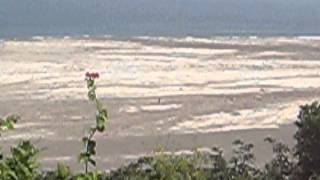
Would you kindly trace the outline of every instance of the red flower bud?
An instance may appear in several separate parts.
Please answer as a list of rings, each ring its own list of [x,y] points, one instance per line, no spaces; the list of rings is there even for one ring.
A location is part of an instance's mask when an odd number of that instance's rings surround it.
[[[90,79],[95,79],[99,78],[99,74],[98,73],[94,73],[86,72],[85,76]]]

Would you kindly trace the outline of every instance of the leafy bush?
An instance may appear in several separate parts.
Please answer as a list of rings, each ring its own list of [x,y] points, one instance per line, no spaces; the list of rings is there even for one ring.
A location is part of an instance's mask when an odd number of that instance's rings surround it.
[[[235,179],[237,177],[242,177],[239,179],[255,179],[259,176],[260,172],[259,171],[256,167],[254,163],[255,161],[255,157],[253,151],[254,145],[250,143],[249,144],[245,144],[242,140],[237,140],[233,142],[233,144],[234,150],[233,148],[234,156],[231,158],[230,163],[230,173],[231,179]]]
[[[22,141],[15,147],[11,148],[11,157],[4,158],[2,154],[0,154],[0,179],[7,180],[17,180],[24,179],[28,180],[31,179],[35,179],[37,175],[37,170],[38,166],[37,159],[39,152],[39,150],[34,147],[30,141]],[[13,129],[15,124],[20,118],[19,116],[13,115],[4,119],[0,119],[0,130],[2,131],[6,129]]]
[[[115,171],[112,171],[108,176],[109,179],[116,180],[128,179],[132,180],[149,179],[153,179],[166,180],[164,179],[173,180],[199,180],[206,179],[205,173],[197,168],[192,155],[192,157],[185,155],[174,155],[158,154],[152,157],[142,157],[136,162],[120,168]]]
[[[300,107],[300,111],[298,117],[298,121],[295,123],[298,129],[294,136],[297,142],[295,147],[296,151],[295,154],[298,159],[297,169],[296,172],[300,179],[307,179],[315,174],[320,174],[320,154],[319,156],[320,148],[320,141],[319,143],[320,135],[320,105],[318,102],[314,102],[310,105],[305,105]]]
[[[294,168],[294,162],[292,158],[292,152],[290,148],[286,145],[281,142],[277,142],[274,138],[268,137],[264,140],[272,145],[273,154],[273,158],[270,162],[265,165],[265,170],[263,173],[263,179],[267,180],[270,179],[276,179],[285,180],[289,179],[292,172]]]
[[[196,158],[197,156],[200,160],[200,164],[198,161],[199,167],[199,168],[206,172],[207,179],[223,179],[229,177],[228,161],[224,158],[223,154],[223,150],[218,147],[214,147],[209,151],[204,151],[206,152],[200,151],[202,152],[196,152],[197,154]]]
[[[182,154],[178,155],[174,154],[167,155],[163,154],[158,154],[154,156],[141,158],[136,162],[120,168],[114,171],[109,174],[109,179],[114,179],[118,180],[123,179],[144,179],[167,180],[180,180],[189,179],[200,180],[204,179],[221,180],[257,180],[263,178],[262,174],[254,164],[253,144],[245,144],[242,140],[236,140],[233,144],[234,150],[233,155],[228,162],[224,157],[223,152],[220,148],[214,147],[212,149],[204,151],[194,151],[190,154]]]
[[[9,130],[14,128],[14,124],[18,122],[20,119],[20,117],[16,115],[10,115],[12,116],[7,116],[9,117],[2,119],[1,117],[0,120],[0,137],[1,135],[1,131],[6,130],[4,129],[9,129]]]
[[[34,179],[37,175],[37,169],[39,164],[37,162],[37,158],[39,151],[29,142],[31,141],[21,141],[17,146],[12,148],[11,151],[11,157],[7,158],[3,161],[0,164],[0,170],[1,174],[0,175],[1,179],[9,180]]]

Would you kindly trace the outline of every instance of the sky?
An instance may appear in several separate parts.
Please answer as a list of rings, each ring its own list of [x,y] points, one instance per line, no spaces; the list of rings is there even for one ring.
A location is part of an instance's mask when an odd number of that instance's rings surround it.
[[[166,35],[183,35],[187,34],[202,35],[209,35],[222,33],[238,33],[245,32],[252,33],[315,34],[320,31],[320,1],[318,0],[0,0],[0,36],[26,34],[53,34],[57,33],[82,34],[124,34],[141,35],[145,34]]]

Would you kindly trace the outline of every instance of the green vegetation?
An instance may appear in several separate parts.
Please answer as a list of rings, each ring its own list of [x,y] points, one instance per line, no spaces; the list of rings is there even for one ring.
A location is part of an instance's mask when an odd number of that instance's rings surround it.
[[[96,142],[93,138],[97,131],[101,133],[105,131],[105,125],[108,118],[107,111],[103,106],[101,102],[97,99],[96,90],[96,86],[94,80],[94,79],[99,77],[100,76],[96,73],[87,73],[86,75],[86,79],[88,91],[88,96],[89,100],[95,104],[97,112],[96,115],[96,122],[95,126],[91,127],[87,136],[83,137],[82,140],[85,148],[83,152],[80,153],[79,158],[80,162],[84,162],[85,166],[85,174],[88,174],[88,168],[89,162],[92,166],[96,166],[96,162],[93,158],[93,157],[96,153]]]
[[[96,106],[96,112],[95,123],[88,131],[87,135],[82,138],[84,148],[79,155],[79,162],[84,164],[84,168],[83,172],[71,172],[69,166],[58,162],[56,170],[50,171],[43,171],[39,165],[37,157],[41,151],[34,146],[30,141],[21,141],[16,146],[12,147],[9,155],[5,156],[0,151],[0,180],[147,180],[151,179],[158,180],[204,180],[208,179],[213,180],[320,180],[320,144],[320,105],[317,101],[309,105],[301,106],[296,125],[298,129],[294,136],[296,143],[295,147],[292,149],[285,144],[270,137],[265,138],[265,142],[270,144],[273,154],[273,158],[263,167],[259,169],[255,163],[254,145],[250,143],[246,143],[241,140],[235,140],[233,144],[233,156],[229,159],[225,158],[222,149],[215,147],[195,150],[190,153],[166,153],[160,151],[151,156],[142,157],[131,163],[109,172],[102,172],[94,168],[96,165],[95,157],[97,144],[94,139],[95,133],[102,133],[105,131],[108,118],[107,111],[98,99],[96,93],[95,79],[100,76],[96,73],[86,73],[86,80],[88,91],[88,99]],[[0,137],[6,130],[14,129],[14,124],[18,122],[21,117],[15,116],[10,116],[0,120]],[[89,166],[93,167],[91,170]]]

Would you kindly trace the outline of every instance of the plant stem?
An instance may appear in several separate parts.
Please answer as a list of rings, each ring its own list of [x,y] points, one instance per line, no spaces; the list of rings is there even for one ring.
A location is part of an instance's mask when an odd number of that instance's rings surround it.
[[[96,128],[92,128],[90,131],[89,136],[88,134],[88,139],[86,145],[86,151],[87,155],[89,150],[88,149],[88,144],[89,142],[93,137],[97,129]],[[88,161],[89,163],[88,159],[85,163],[85,172],[87,175],[88,171]],[[89,156],[88,158],[90,158]]]

